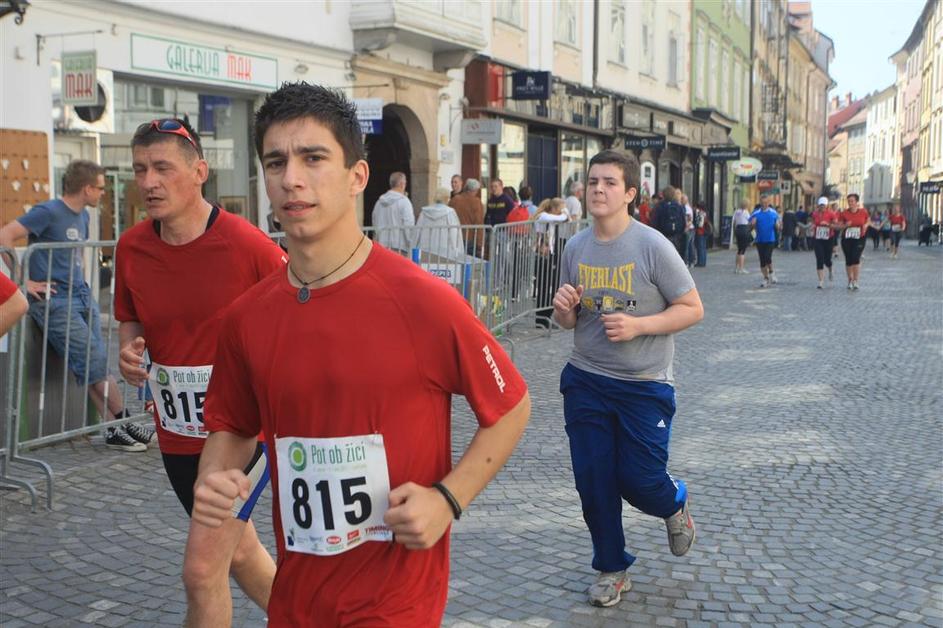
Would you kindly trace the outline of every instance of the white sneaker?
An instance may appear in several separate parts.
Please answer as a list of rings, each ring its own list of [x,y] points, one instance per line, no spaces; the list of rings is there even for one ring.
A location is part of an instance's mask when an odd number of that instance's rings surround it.
[[[821,290],[824,289],[823,282],[821,281],[819,281],[817,287],[817,289]]]
[[[773,284],[777,284],[778,282],[778,281],[775,275],[771,273],[770,276],[770,282]]]

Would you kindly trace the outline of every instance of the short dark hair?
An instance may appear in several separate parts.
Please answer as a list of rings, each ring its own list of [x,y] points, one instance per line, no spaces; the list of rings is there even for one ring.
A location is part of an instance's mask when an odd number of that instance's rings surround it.
[[[616,149],[606,149],[592,157],[589,163],[589,169],[598,164],[613,164],[619,167],[622,171],[626,191],[630,188],[636,188],[636,193],[635,197],[629,205],[630,209],[635,206],[638,202],[640,194],[640,166],[637,157],[631,153]]]
[[[162,142],[175,142],[189,155],[203,159],[203,149],[199,135],[185,118],[171,118],[179,123],[190,135],[196,146],[190,143],[185,137],[172,133],[160,131],[153,126],[153,122],[148,122],[140,125],[135,132],[131,141],[132,150],[139,146],[148,146]]]
[[[63,192],[68,195],[80,193],[86,185],[96,185],[98,176],[104,175],[105,169],[97,163],[86,160],[75,160],[69,163],[63,176]]]
[[[851,199],[849,198],[853,197],[857,200],[856,201],[860,202],[860,196],[856,193],[849,193],[846,198]]]
[[[519,190],[519,195],[521,200],[531,200],[533,196],[533,189],[528,185],[522,185]]]
[[[312,118],[328,128],[343,150],[345,167],[350,168],[358,161],[366,159],[362,131],[358,119],[355,105],[342,92],[317,85],[313,85],[303,81],[291,83],[283,83],[280,88],[269,94],[255,116],[254,132],[257,155],[262,156],[264,135],[273,124],[297,120],[304,118]]]

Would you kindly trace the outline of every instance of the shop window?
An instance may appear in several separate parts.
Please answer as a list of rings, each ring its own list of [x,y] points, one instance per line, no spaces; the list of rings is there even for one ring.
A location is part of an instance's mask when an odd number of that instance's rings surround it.
[[[585,181],[585,137],[581,135],[561,133],[561,167],[560,171],[561,181],[561,193],[565,196],[569,194],[570,186],[574,181]]]
[[[135,84],[131,86],[131,105],[135,108],[140,109],[144,109],[148,107],[148,85]]]
[[[524,125],[509,123],[505,121],[503,128],[502,143],[497,146],[497,176],[503,180],[505,186],[512,186],[517,190],[526,178],[525,149],[525,129]]]

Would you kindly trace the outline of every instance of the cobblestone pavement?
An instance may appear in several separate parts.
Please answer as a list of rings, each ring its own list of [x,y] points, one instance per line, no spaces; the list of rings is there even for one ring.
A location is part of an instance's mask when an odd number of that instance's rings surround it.
[[[525,438],[504,471],[473,504],[454,530],[450,599],[445,626],[666,626],[799,625],[820,626],[943,625],[943,402],[943,249],[908,246],[896,262],[882,252],[866,252],[859,293],[845,291],[841,264],[827,290],[816,291],[812,253],[775,253],[780,284],[760,290],[754,252],[750,256],[751,276],[733,275],[731,253],[712,253],[709,268],[693,270],[708,313],[703,324],[679,336],[676,363],[679,411],[674,426],[671,469],[689,482],[699,539],[687,557],[675,558],[668,552],[663,523],[627,508],[623,517],[629,545],[640,558],[631,570],[634,587],[617,606],[603,610],[585,605],[585,590],[592,581],[591,547],[573,484],[557,385],[572,339],[564,332],[515,343],[515,358],[530,384],[535,408]],[[0,623],[4,626],[136,626],[181,625],[185,599],[179,577],[187,523],[163,474],[158,453],[126,454],[106,450],[94,439],[37,451],[57,471],[54,511],[30,514],[24,492],[5,492],[0,499]],[[463,400],[456,400],[455,449],[461,452],[473,432],[473,421]],[[261,626],[264,614],[235,592],[235,626]],[[262,537],[271,545],[268,497],[257,510]]]

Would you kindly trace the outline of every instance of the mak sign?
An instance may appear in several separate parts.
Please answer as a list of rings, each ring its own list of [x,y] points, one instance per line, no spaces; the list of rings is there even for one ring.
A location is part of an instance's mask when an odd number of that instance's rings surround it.
[[[276,59],[243,52],[238,52],[191,43],[131,33],[131,68],[178,77],[187,77],[200,81],[259,88],[276,89],[278,85],[278,63]]]
[[[708,152],[707,156],[709,160],[716,161],[726,161],[739,160],[741,157],[740,147],[736,146],[729,147],[727,146],[722,146],[720,147],[708,147]]]
[[[97,64],[97,54],[95,50],[76,52],[64,52],[61,59],[62,69],[62,79],[61,91],[63,104],[78,106],[94,106],[98,104],[98,88],[96,76]]]

